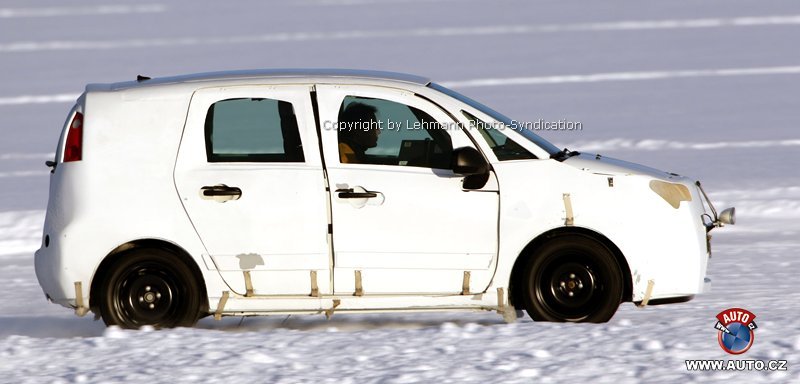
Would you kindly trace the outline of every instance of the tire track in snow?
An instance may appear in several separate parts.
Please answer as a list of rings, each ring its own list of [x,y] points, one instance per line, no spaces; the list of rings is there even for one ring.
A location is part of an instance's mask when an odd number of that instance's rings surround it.
[[[0,52],[30,52],[60,50],[98,50],[207,45],[219,45],[319,41],[441,37],[515,35],[586,32],[592,33],[599,32],[711,28],[773,26],[789,26],[800,25],[800,15],[786,15],[782,16],[769,16],[726,18],[650,20],[544,25],[534,24],[512,25],[491,25],[467,27],[437,27],[385,30],[363,30],[335,31],[279,32],[253,36],[156,38],[146,39],[101,40],[83,40],[23,41],[0,44]]]
[[[743,76],[792,75],[800,75],[800,66],[782,66],[778,67],[736,68],[720,69],[663,71],[625,72],[604,73],[583,75],[564,75],[531,77],[491,78],[437,82],[445,87],[456,88],[484,87],[522,85],[542,85],[568,83],[589,83],[615,81],[634,81],[657,80],[680,78],[720,77]],[[0,106],[7,106],[54,103],[68,103],[73,102],[81,95],[76,93],[68,93],[64,94],[38,95],[25,95],[5,97],[0,97]]]
[[[678,150],[710,150],[735,148],[739,149],[748,148],[800,147],[800,139],[736,141],[703,143],[682,142],[678,141],[651,139],[634,140],[619,138],[614,139],[593,141],[580,141],[558,146],[570,148],[581,151],[607,151],[622,150],[645,151]]]
[[[0,179],[7,178],[32,177],[39,176],[45,176],[50,172],[39,170],[37,171],[31,170],[27,171],[18,171],[4,172],[0,172]]]
[[[299,6],[351,6],[374,5],[405,4],[414,3],[432,3],[455,2],[463,2],[463,0],[307,0],[303,1],[295,1],[290,5]]]
[[[52,160],[56,154],[51,152],[52,153],[10,153],[0,154],[0,160]]]
[[[38,95],[25,95],[0,98],[0,106],[7,106],[22,105],[37,104],[60,103],[66,103],[75,102],[80,95],[76,93],[70,93],[68,94]]]
[[[153,4],[131,5],[114,4],[112,5],[78,6],[64,7],[19,8],[0,8],[0,18],[21,18],[44,17],[55,17],[72,16],[95,15],[128,14],[151,13],[165,12],[166,8],[163,4]]]
[[[9,255],[22,254],[31,255],[39,246],[41,242],[41,237],[45,214],[45,210],[33,210],[29,211],[18,211],[0,212],[0,257]]]
[[[763,219],[769,219],[770,223],[776,219],[793,219],[795,229],[800,229],[800,221],[796,220],[800,217],[800,186],[790,186],[761,189],[752,189],[730,190],[712,191],[709,195],[712,201],[719,207],[733,205],[737,207],[737,216],[749,217]],[[781,226],[786,225],[781,222]]]
[[[523,85],[541,85],[571,83],[590,83],[614,81],[632,81],[655,80],[682,78],[715,77],[774,75],[793,75],[800,74],[800,66],[782,66],[776,67],[741,68],[691,70],[659,71],[625,72],[602,73],[583,75],[567,75],[502,78],[488,78],[445,82],[439,83],[443,86],[451,88],[466,88]]]

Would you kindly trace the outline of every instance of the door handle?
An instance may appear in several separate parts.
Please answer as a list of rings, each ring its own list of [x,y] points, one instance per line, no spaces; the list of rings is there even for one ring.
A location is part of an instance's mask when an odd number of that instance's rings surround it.
[[[241,196],[241,189],[234,187],[230,187],[223,185],[216,186],[206,186],[202,187],[201,191],[204,196]]]
[[[358,192],[354,192],[354,188],[349,188],[347,189],[338,189],[334,192],[338,193],[338,197],[342,199],[370,198],[377,197],[379,192],[375,191]]]
[[[222,185],[209,186],[205,186],[201,188],[201,198],[209,200],[214,200],[219,202],[223,202],[231,200],[237,200],[241,197],[242,193],[241,189],[236,187],[228,187],[227,185],[221,184]]]

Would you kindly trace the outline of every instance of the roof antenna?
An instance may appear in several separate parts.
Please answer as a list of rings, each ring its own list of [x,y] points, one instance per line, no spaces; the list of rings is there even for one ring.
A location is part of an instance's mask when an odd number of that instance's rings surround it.
[[[137,82],[141,82],[144,81],[149,80],[152,78],[150,77],[141,75],[137,75]]]

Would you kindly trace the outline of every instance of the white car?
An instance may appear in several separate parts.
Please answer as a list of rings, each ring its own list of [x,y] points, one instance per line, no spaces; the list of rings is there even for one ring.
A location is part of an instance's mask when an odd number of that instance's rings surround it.
[[[110,325],[134,328],[146,325],[159,327],[190,326],[206,315],[332,314],[338,312],[452,310],[493,310],[512,321],[525,309],[534,320],[604,322],[611,318],[622,301],[640,305],[685,301],[705,290],[711,228],[734,223],[733,208],[717,214],[698,182],[678,175],[597,155],[561,150],[514,121],[473,100],[417,76],[383,72],[344,70],[270,70],[214,73],[89,85],[69,114],[54,158],[42,246],[35,254],[36,275],[48,299],[84,315],[91,310]]]

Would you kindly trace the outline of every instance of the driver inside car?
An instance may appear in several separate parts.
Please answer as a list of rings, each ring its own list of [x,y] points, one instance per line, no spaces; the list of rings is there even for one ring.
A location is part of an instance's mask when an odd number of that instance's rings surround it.
[[[380,125],[376,115],[377,110],[375,107],[361,103],[351,103],[344,110],[339,113],[338,139],[339,143],[339,153],[341,163],[366,163],[364,156],[367,149],[376,147],[380,133]]]

